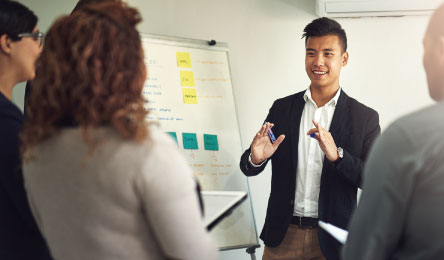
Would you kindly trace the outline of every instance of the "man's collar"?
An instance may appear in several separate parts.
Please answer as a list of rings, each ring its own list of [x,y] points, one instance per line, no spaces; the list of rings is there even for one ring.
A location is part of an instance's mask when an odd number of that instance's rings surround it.
[[[331,100],[326,103],[326,105],[330,105],[335,106],[337,105],[338,101],[341,91],[341,87],[339,87],[339,88],[335,95]],[[312,96],[311,92],[310,87],[308,87],[304,94],[303,99],[304,97],[305,102],[307,102],[309,100],[315,104],[316,104],[312,98]]]

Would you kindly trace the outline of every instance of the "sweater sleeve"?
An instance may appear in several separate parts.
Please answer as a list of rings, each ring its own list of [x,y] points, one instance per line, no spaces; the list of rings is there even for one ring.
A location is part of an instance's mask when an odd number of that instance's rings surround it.
[[[175,259],[194,260],[209,260],[217,258],[217,250],[205,228],[201,216],[195,184],[191,171],[185,159],[178,149],[176,144],[162,133],[156,133],[156,141],[153,143],[144,165],[142,172],[136,182],[139,192],[142,196],[143,204],[147,220],[155,235],[162,250],[167,257]]]

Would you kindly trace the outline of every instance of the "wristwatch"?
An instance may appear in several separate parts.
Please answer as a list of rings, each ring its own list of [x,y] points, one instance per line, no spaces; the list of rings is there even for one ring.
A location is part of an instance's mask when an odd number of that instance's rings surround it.
[[[339,147],[338,146],[337,150],[339,158],[342,159],[344,155],[344,153],[343,148]]]
[[[338,158],[337,160],[333,162],[333,164],[337,164],[338,163],[343,159],[344,153],[343,148],[339,147],[337,149],[338,154]]]

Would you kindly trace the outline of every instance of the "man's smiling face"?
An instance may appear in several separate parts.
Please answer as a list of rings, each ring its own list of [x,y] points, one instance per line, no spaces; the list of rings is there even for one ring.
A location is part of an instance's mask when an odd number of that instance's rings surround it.
[[[334,35],[325,35],[327,36],[313,37],[309,37],[306,42],[306,54],[305,62],[307,74],[311,81],[311,86],[318,88],[339,88],[339,77],[341,68],[347,64],[348,58],[348,53],[343,51],[338,36]]]

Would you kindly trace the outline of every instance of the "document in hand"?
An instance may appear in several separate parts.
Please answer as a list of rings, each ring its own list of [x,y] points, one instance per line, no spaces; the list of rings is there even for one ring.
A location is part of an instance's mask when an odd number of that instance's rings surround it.
[[[320,227],[326,231],[330,234],[341,243],[344,244],[345,244],[346,240],[347,240],[348,232],[345,230],[330,224],[322,221],[319,221],[318,223]]]
[[[208,232],[218,223],[227,216],[244,201],[246,200],[247,196],[247,192],[243,191],[202,191],[201,194],[203,199],[204,207],[204,221],[206,225]]]

